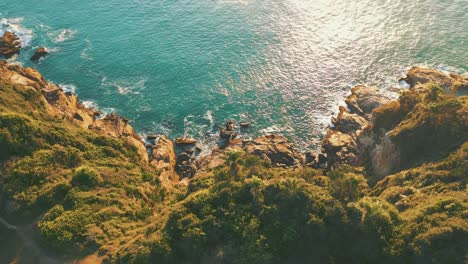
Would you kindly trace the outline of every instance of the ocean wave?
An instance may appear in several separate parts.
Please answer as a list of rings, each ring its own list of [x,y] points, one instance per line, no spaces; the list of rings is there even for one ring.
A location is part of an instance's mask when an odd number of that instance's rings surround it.
[[[86,45],[84,49],[80,52],[80,57],[83,59],[92,61],[93,60],[94,60],[89,53],[92,49],[92,44],[90,40],[89,39],[85,39]]]
[[[272,125],[272,126],[262,129],[259,130],[259,133],[262,134],[279,134],[287,132],[292,132],[293,130],[291,127],[287,126],[284,127],[279,125]]]
[[[23,63],[17,60],[18,56],[18,54],[14,54],[13,56],[7,59],[6,58],[7,63],[14,65],[16,65],[23,66]]]
[[[81,101],[81,105],[82,104],[87,108],[93,109],[97,110],[98,108],[98,106],[94,101],[90,100],[83,100],[85,101]]]
[[[146,79],[144,78],[140,79],[140,80],[135,82],[127,81],[109,81],[107,77],[103,76],[101,80],[101,86],[106,87],[110,87],[115,88],[118,92],[118,93],[123,95],[132,94],[137,95],[141,93],[141,91],[145,89],[145,88]]]
[[[107,107],[105,108],[100,108],[97,103],[91,100],[82,100],[84,101],[80,101],[82,105],[86,107],[87,108],[92,109],[96,111],[98,111],[102,114],[99,117],[99,119],[105,118],[107,116],[113,113],[116,113],[116,108]]]
[[[116,113],[116,109],[114,108],[109,107],[105,108],[102,108],[98,110],[102,113],[102,114],[100,118],[103,118],[107,116],[108,115],[113,114],[111,113]]]
[[[214,127],[214,120],[212,112],[209,110],[208,110],[205,115],[205,119],[207,119],[208,120],[210,124],[209,126],[209,130],[212,131]]]
[[[58,85],[63,91],[64,92],[70,92],[74,94],[76,93],[76,86],[72,84],[58,84]]]
[[[77,31],[70,29],[60,29],[60,30],[49,32],[47,34],[52,41],[52,42],[57,43],[61,43],[71,39],[74,37]]]
[[[26,47],[31,45],[32,40],[34,36],[34,34],[33,30],[25,28],[21,25],[24,19],[21,17],[19,18],[4,18],[0,19],[0,34],[3,35],[5,31],[9,31],[13,33],[19,37],[20,38],[22,47]]]

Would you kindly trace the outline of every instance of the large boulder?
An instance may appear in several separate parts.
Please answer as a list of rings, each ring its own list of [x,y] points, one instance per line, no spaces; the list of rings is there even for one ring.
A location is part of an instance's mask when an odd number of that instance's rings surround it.
[[[361,116],[357,114],[353,114],[348,111],[345,107],[341,106],[340,105],[338,117],[332,117],[332,122],[335,128],[335,130],[337,130],[344,133],[353,133],[357,131],[362,129],[369,124],[367,120]]]
[[[7,58],[19,53],[21,48],[21,42],[18,36],[17,36],[13,33],[6,31],[0,39],[0,55]]]
[[[161,173],[159,177],[161,181],[165,183],[178,181],[179,179],[178,175],[175,172],[175,168],[177,160],[173,142],[168,138],[166,136],[162,135],[156,143],[154,147],[151,152],[151,164],[155,166]]]
[[[176,156],[173,143],[170,139],[163,135],[162,135],[156,145],[153,149],[151,154],[151,163],[156,166],[157,169],[166,170],[171,170],[175,167],[176,163]]]
[[[328,163],[330,167],[337,164],[344,164],[357,165],[359,161],[359,153],[357,149],[356,139],[353,135],[340,132],[335,130],[329,129],[323,141],[322,148],[323,153],[325,153],[327,157]]]
[[[371,87],[360,85],[352,87],[351,94],[345,101],[351,113],[359,115],[369,120],[371,116],[373,110],[381,105],[386,103],[390,100],[382,91],[375,87]]]
[[[42,47],[41,47],[37,49],[34,54],[31,58],[32,59],[30,60],[37,61],[41,58],[44,57],[49,54],[49,53],[46,48]]]
[[[176,145],[185,146],[195,145],[198,142],[194,139],[190,138],[183,137],[185,138],[176,138],[175,143]]]
[[[258,138],[252,141],[245,142],[244,147],[246,153],[262,157],[272,162],[272,166],[285,167],[301,166],[304,162],[304,157],[298,152],[294,149],[293,144],[288,141],[284,136],[274,135],[266,135]]]

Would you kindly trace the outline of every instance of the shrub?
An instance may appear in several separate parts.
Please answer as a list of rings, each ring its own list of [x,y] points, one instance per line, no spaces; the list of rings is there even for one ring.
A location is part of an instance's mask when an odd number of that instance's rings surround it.
[[[88,189],[98,186],[102,181],[102,179],[98,173],[92,169],[87,167],[81,167],[76,170],[76,171],[72,179],[72,185],[80,188],[85,190]]]
[[[38,223],[39,230],[45,242],[53,248],[65,251],[71,251],[78,248],[76,248],[78,242],[83,242],[87,230],[86,226],[92,222],[92,216],[88,210],[83,210],[86,208],[80,208],[79,210],[69,211],[64,211],[62,206],[56,206],[49,211]]]

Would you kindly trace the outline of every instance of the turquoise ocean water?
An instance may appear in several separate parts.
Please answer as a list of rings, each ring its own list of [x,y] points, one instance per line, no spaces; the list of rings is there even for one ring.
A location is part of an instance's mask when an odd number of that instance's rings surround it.
[[[22,37],[25,48],[15,61],[27,66],[37,67],[48,79],[75,91],[87,104],[128,116],[140,133],[166,133],[173,137],[185,135],[198,138],[205,142],[210,141],[208,134],[213,133],[228,119],[252,123],[252,128],[247,137],[269,132],[284,133],[301,148],[312,148],[321,139],[324,128],[351,86],[360,83],[389,88],[398,85],[397,79],[412,65],[422,65],[460,72],[468,71],[468,0],[201,0],[41,0],[1,0],[0,5],[1,32],[8,26]],[[48,47],[53,53],[37,65],[29,61],[34,49],[40,46]]]

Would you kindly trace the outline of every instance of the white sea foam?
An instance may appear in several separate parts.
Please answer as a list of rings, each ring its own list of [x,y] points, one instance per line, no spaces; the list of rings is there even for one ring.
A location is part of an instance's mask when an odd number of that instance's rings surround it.
[[[289,132],[293,130],[291,127],[284,127],[277,125],[272,125],[272,126],[262,129],[259,130],[259,133],[264,134],[280,134],[283,132]]]
[[[209,127],[209,131],[212,131],[214,127],[214,119],[211,111],[209,110],[208,110],[205,115],[205,118],[209,121],[210,125]]]
[[[83,59],[92,61],[93,59],[90,54],[90,52],[92,49],[92,44],[90,40],[89,39],[85,39],[86,45],[86,47],[81,51],[80,56]]]
[[[100,117],[98,118],[104,118],[108,115],[116,112],[116,109],[114,108],[99,108],[99,106],[94,101],[90,100],[85,100],[80,102],[82,104],[87,108],[88,108],[100,111],[102,113]]]
[[[86,108],[95,109],[97,110],[98,109],[98,105],[93,101],[89,100],[86,100],[81,102]]]
[[[20,38],[22,47],[25,47],[30,46],[34,35],[33,31],[30,29],[25,28],[21,25],[24,19],[20,17],[21,18],[2,18],[0,21],[0,34],[2,34],[3,35],[5,31],[9,31],[13,33],[19,37]]]
[[[47,34],[51,40],[55,43],[61,43],[68,40],[72,39],[75,36],[76,32],[75,30],[69,29],[60,29],[60,30],[49,32]]]
[[[23,64],[21,62],[17,61],[18,55],[19,54],[14,54],[14,55],[6,60],[9,64],[20,65],[18,66],[23,66]]]
[[[111,107],[107,108],[103,108],[98,110],[104,114],[100,117],[103,118],[112,113],[115,113],[116,111],[116,109],[114,108],[110,108]]]
[[[145,89],[145,87],[146,79],[143,78],[136,82],[126,81],[109,81],[107,77],[103,76],[101,80],[101,86],[108,87],[112,87],[116,89],[121,95],[132,94],[137,95],[141,93],[141,91]]]
[[[65,92],[70,92],[74,94],[76,93],[76,86],[72,84],[59,84],[58,86]]]

